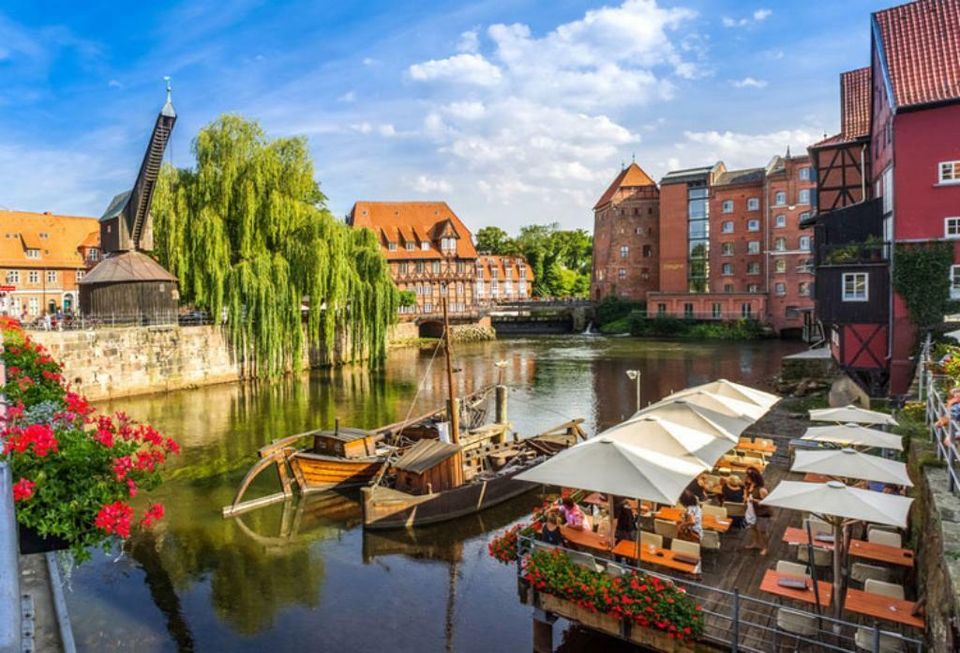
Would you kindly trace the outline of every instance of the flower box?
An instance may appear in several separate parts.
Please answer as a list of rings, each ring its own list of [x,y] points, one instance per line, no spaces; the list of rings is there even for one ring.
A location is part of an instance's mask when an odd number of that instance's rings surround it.
[[[70,542],[60,537],[52,535],[45,536],[41,535],[32,528],[19,524],[19,552],[24,555],[49,552],[70,549]]]
[[[541,609],[577,623],[581,626],[620,638],[642,646],[648,649],[669,653],[692,653],[698,650],[694,642],[677,640],[670,637],[665,633],[652,629],[626,624],[627,629],[623,628],[624,624],[616,618],[581,607],[572,602],[539,591],[536,595],[536,601]]]

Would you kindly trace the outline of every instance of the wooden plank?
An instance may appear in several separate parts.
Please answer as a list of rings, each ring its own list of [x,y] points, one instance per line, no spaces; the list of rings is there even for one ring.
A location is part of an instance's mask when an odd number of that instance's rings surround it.
[[[899,548],[862,540],[855,539],[850,541],[849,556],[910,568],[914,566],[914,552],[908,549]],[[800,528],[791,527],[784,530],[783,541],[789,544],[804,545],[808,543],[807,532]],[[832,550],[834,546],[833,542],[815,540],[814,545],[818,547]]]
[[[723,533],[728,532],[732,524],[732,520],[719,520],[716,516],[707,514],[702,514],[702,524],[703,528]],[[675,507],[661,507],[654,515],[655,518],[671,522],[677,524],[681,523],[683,516],[683,512],[681,508]]]
[[[700,564],[695,564],[675,559],[675,553],[670,550],[657,547],[641,547],[640,556],[640,562],[644,564],[656,565],[687,574],[696,575],[700,574]],[[637,561],[637,546],[635,541],[620,540],[613,549],[614,554]]]
[[[797,578],[789,574],[781,574],[769,568],[765,573],[760,585],[760,590],[767,593],[813,605],[817,603],[811,579],[808,579],[807,587],[803,589],[782,586],[777,583],[781,577]],[[819,599],[820,606],[825,608],[830,605],[832,597],[832,584],[825,581],[818,581]]]
[[[897,599],[852,588],[847,590],[844,609],[848,611],[921,629],[925,629],[925,622],[923,617],[914,615],[917,606],[915,602]]]

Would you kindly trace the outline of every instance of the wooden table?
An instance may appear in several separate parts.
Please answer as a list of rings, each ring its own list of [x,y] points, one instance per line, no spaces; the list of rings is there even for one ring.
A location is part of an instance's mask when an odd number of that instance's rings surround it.
[[[848,611],[921,629],[925,628],[925,619],[921,616],[914,616],[917,603],[909,601],[896,599],[879,594],[866,592],[861,590],[851,588],[847,590],[844,608]]]
[[[732,524],[732,519],[720,520],[715,516],[707,514],[702,514],[702,524],[703,528],[723,533],[727,532],[730,528]],[[654,518],[672,522],[678,525],[682,520],[683,512],[681,508],[677,507],[662,507],[654,514]]]
[[[742,441],[737,444],[735,448],[739,449],[773,455],[772,454],[776,453],[777,449],[776,445],[765,445],[748,442],[742,442]]]
[[[824,483],[828,482],[834,478],[825,475],[808,472],[803,476],[803,481],[807,482],[816,483]]]
[[[914,566],[914,551],[866,541],[854,539],[850,541],[849,552],[851,556],[910,568]],[[790,527],[785,530],[783,537],[784,542],[790,544],[806,545],[809,541],[805,529]],[[835,547],[833,542],[821,541],[814,539],[814,546],[831,550]]]
[[[641,546],[640,562],[649,564],[662,566],[673,570],[695,575],[700,574],[700,565],[674,559],[675,553],[670,550],[657,547],[652,552],[648,546]],[[616,555],[637,561],[637,545],[635,541],[627,540],[620,540],[611,551]]]
[[[791,577],[797,577],[790,574],[781,574],[771,569],[766,571],[760,586],[761,591],[783,597],[815,605],[817,601],[812,584],[812,579],[808,579],[806,589],[786,587],[779,585],[778,581],[782,576]],[[819,598],[821,607],[825,608],[830,605],[832,598],[832,583],[824,581],[818,581]]]
[[[560,527],[562,535],[567,542],[573,545],[594,551],[605,553],[609,553],[612,547],[611,541],[589,530],[577,530],[565,525]]]

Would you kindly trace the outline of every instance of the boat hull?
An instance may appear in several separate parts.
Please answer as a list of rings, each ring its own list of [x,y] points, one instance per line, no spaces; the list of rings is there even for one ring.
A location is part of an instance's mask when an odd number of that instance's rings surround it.
[[[384,457],[370,457],[354,459],[347,459],[302,452],[297,452],[289,457],[288,461],[302,493],[317,492],[337,488],[355,487],[369,484],[380,470],[384,462]]]
[[[476,513],[528,492],[536,488],[537,484],[513,479],[519,470],[514,474],[485,481],[477,481],[452,490],[426,495],[413,495],[382,487],[367,487],[362,489],[364,527],[368,529],[390,529],[418,527],[450,520]]]

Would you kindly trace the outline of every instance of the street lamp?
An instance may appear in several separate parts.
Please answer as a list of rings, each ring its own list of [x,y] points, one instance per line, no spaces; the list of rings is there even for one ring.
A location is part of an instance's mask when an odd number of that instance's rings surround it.
[[[626,374],[630,380],[635,381],[636,391],[636,411],[640,411],[641,407],[641,371],[636,369],[626,370]]]

